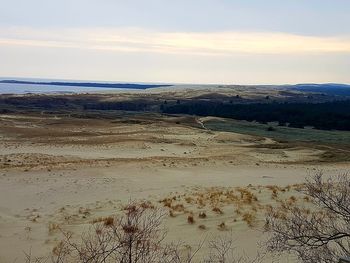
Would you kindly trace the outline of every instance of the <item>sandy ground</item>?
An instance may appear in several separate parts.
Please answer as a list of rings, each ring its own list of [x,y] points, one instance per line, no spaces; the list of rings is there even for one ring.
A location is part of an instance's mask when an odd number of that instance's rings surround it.
[[[40,116],[0,115],[0,262],[23,262],[23,251],[31,251],[36,255],[46,255],[62,237],[56,226],[78,234],[87,229],[94,219],[120,213],[121,207],[130,200],[146,200],[170,213],[165,222],[169,241],[181,240],[193,246],[208,236],[229,233],[237,240],[237,248],[253,256],[258,249],[258,242],[263,240],[262,226],[265,206],[276,202],[271,193],[274,186],[279,186],[280,198],[288,198],[296,193],[293,185],[302,183],[306,175],[322,170],[330,176],[348,171],[349,163],[323,164],[316,162],[322,152],[306,148],[275,149],[253,148],[256,145],[276,143],[269,139],[224,132],[214,132],[181,124],[177,119],[135,117],[131,122],[91,119],[76,119],[59,116]],[[247,191],[256,197],[256,201],[246,203],[244,195]],[[188,215],[193,215],[195,219],[194,225],[187,222]],[[244,219],[247,213],[253,214],[253,222]],[[296,262],[293,258],[285,257],[281,262]],[[207,217],[198,218],[199,212],[205,212]],[[175,205],[183,205],[181,209],[175,209]],[[186,121],[199,122],[194,118]],[[269,257],[264,262],[272,262]],[[198,229],[203,224],[205,229]],[[288,191],[282,189],[289,186]],[[214,200],[210,196],[217,196]]]

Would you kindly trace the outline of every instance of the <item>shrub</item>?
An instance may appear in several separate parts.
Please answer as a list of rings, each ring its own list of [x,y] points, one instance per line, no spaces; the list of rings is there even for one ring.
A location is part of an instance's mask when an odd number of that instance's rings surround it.
[[[227,230],[227,228],[225,222],[223,222],[219,224],[218,227],[219,230]]]
[[[206,230],[206,226],[204,225],[200,225],[197,227],[201,230]]]
[[[249,227],[252,227],[253,226],[256,219],[256,216],[254,214],[246,212],[247,213],[245,213],[242,215],[242,219],[246,222]]]
[[[223,214],[223,212],[219,207],[215,207],[211,210],[214,212],[218,214]]]
[[[204,212],[200,212],[199,214],[199,218],[203,218],[202,219],[207,217],[206,213]]]
[[[193,215],[189,215],[187,218],[187,222],[190,224],[194,224],[195,222]]]

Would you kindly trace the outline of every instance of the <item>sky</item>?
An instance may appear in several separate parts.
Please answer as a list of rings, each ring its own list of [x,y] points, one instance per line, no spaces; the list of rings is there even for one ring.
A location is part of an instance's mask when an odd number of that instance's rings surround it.
[[[306,83],[350,83],[350,0],[175,0],[10,0],[0,0],[0,77],[24,77],[83,80],[210,84],[283,84]]]

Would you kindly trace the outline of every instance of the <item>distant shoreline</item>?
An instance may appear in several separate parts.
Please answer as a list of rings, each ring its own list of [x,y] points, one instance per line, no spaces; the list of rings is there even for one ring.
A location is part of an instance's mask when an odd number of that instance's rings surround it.
[[[1,80],[0,83],[7,84],[15,84],[34,85],[38,85],[59,86],[80,87],[84,87],[105,88],[126,89],[142,89],[142,90],[151,88],[168,87],[172,85],[152,84],[142,84],[120,83],[107,83],[85,82],[62,82],[58,81],[50,82],[30,81],[8,80]]]

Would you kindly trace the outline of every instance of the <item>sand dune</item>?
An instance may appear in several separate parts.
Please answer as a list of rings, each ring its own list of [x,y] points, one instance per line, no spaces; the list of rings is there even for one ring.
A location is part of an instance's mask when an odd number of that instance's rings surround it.
[[[22,251],[31,251],[36,255],[43,255],[49,252],[61,238],[58,226],[77,234],[86,229],[94,219],[120,213],[121,206],[131,199],[145,200],[169,212],[165,225],[168,230],[168,241],[181,239],[193,246],[207,235],[231,232],[239,242],[239,248],[253,255],[257,250],[256,243],[264,238],[260,231],[263,225],[264,208],[276,202],[272,195],[273,187],[278,187],[278,198],[287,198],[297,194],[292,185],[301,183],[306,175],[321,169],[331,175],[347,171],[349,163],[327,163],[317,162],[322,151],[303,147],[273,149],[261,148],[261,145],[278,143],[270,139],[225,132],[215,132],[176,123],[172,121],[144,119],[130,123],[107,120],[76,119],[68,117],[50,118],[38,115],[28,116],[2,115],[0,122],[0,224],[0,262],[23,262]],[[188,224],[187,215],[192,215],[196,223]],[[199,213],[205,213],[205,218],[200,218]],[[284,262],[294,262],[292,258]]]

